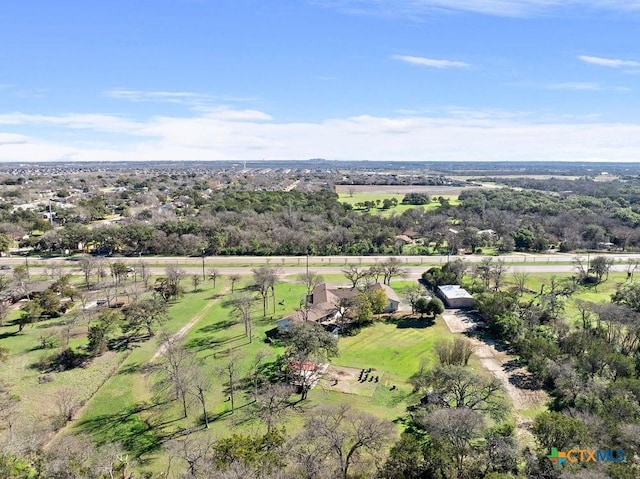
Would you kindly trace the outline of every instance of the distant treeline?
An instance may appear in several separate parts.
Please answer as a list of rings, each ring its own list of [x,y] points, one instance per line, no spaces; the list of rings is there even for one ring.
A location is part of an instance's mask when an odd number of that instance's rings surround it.
[[[335,193],[328,191],[215,191],[205,194],[203,188],[183,187],[176,191],[158,193],[154,206],[137,205],[133,214],[129,205],[139,197],[125,191],[114,205],[100,195],[84,200],[76,208],[58,209],[56,220],[63,228],[56,228],[35,212],[0,208],[0,231],[19,238],[22,231],[41,230],[42,234],[20,241],[21,246],[32,246],[43,253],[55,253],[61,250],[90,250],[104,254],[221,255],[314,255],[421,254],[457,252],[462,247],[468,253],[487,246],[502,251],[543,251],[552,246],[562,250],[618,248],[623,250],[640,248],[640,183],[551,180],[513,180],[521,189],[502,188],[465,191],[460,196],[460,206],[452,206],[445,202],[429,212],[418,207],[384,217],[357,210],[339,201]],[[121,212],[123,217],[118,224],[95,223],[112,211]],[[409,247],[404,244],[407,236],[419,241]]]

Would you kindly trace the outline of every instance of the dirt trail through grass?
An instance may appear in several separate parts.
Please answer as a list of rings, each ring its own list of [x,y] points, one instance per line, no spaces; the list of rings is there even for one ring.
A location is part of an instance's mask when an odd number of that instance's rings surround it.
[[[205,305],[198,314],[195,315],[192,320],[175,333],[171,338],[162,344],[148,362],[152,362],[156,360],[166,352],[169,342],[179,341],[181,339],[202,319],[216,302],[228,291],[228,287],[226,287],[212,300]]]
[[[523,413],[537,409],[549,399],[548,393],[536,386],[530,373],[516,362],[514,358],[498,348],[494,341],[471,338],[474,348],[474,354],[478,359],[480,364],[495,377],[500,381],[512,404],[516,425],[516,436],[522,444],[530,444],[533,440],[531,429],[532,419]],[[470,331],[475,328],[475,320],[471,315],[461,310],[446,310],[442,316],[451,332],[458,334]]]
[[[228,288],[223,288],[212,300],[207,302],[203,308],[184,326],[170,338],[180,340],[203,318],[216,302],[227,292]],[[110,378],[116,375],[120,372],[121,366],[125,363],[127,358],[126,357],[119,363],[117,368],[112,375],[107,378],[102,384],[84,403],[77,411],[74,416],[77,418],[82,417],[89,407],[92,398],[98,394],[104,385],[108,382]],[[75,421],[71,421],[65,426],[54,433],[44,446],[45,450],[52,446],[58,438],[64,434],[72,425]],[[152,357],[148,360],[149,364],[163,355],[167,347],[167,341],[158,348]]]

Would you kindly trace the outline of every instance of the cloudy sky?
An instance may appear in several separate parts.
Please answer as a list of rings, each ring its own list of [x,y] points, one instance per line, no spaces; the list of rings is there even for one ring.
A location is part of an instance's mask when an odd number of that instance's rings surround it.
[[[129,160],[295,160],[313,158],[361,160],[587,160],[640,161],[640,1],[634,0],[0,0],[0,162],[71,160],[100,161]]]

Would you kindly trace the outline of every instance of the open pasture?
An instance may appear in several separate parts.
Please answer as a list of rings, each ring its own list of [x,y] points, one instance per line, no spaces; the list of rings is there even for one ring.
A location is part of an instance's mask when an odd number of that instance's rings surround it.
[[[385,195],[404,195],[408,193],[425,193],[431,196],[458,196],[461,192],[482,188],[478,186],[461,187],[457,186],[431,185],[335,185],[335,191],[340,195],[347,195],[359,193],[379,193]]]

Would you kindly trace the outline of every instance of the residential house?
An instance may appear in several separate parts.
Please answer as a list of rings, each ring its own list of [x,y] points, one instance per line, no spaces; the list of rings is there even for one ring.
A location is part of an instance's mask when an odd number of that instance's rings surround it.
[[[362,291],[358,289],[346,288],[340,288],[334,287],[327,283],[321,283],[313,289],[306,299],[306,308],[301,308],[292,315],[277,321],[277,327],[280,332],[284,332],[289,330],[292,323],[308,321],[323,324],[330,324],[335,322],[340,316],[340,300],[344,298],[350,298],[357,297]],[[384,310],[385,313],[391,313],[397,311],[401,300],[393,289],[386,284],[376,283],[370,286],[373,290],[382,290],[385,292],[388,302]]]

